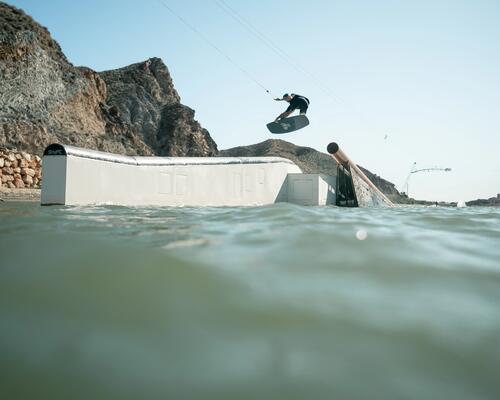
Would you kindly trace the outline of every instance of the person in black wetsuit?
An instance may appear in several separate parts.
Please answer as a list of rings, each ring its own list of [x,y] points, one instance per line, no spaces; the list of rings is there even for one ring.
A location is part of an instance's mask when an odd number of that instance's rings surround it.
[[[307,111],[309,104],[310,104],[309,99],[303,96],[295,94],[287,94],[289,93],[283,95],[283,98],[276,98],[275,101],[286,101],[290,104],[286,111],[281,114],[276,118],[275,122],[287,117],[291,114],[294,110],[299,109],[301,115],[305,115]]]

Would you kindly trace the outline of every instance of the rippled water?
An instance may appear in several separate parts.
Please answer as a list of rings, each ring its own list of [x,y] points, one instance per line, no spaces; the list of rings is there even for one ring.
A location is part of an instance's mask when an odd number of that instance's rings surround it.
[[[0,208],[0,358],[3,398],[70,399],[167,399],[492,399],[500,397],[500,210],[484,208],[453,209],[449,208],[346,209],[331,207],[303,207],[285,204],[254,208],[208,208],[41,207],[31,203],[1,203]]]

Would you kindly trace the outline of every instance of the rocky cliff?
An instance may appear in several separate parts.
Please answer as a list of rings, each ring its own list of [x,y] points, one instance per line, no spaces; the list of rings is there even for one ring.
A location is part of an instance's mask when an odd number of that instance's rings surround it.
[[[156,155],[169,156],[208,156],[217,154],[217,146],[210,136],[207,130],[203,129],[198,122],[194,120],[194,110],[180,103],[180,97],[175,89],[167,68],[160,58],[153,58],[144,62],[131,65],[127,67],[100,73],[108,88],[107,102],[118,114],[123,122],[140,132],[145,143],[152,149]]]
[[[194,111],[181,104],[179,96],[175,90],[167,68],[160,59],[152,59],[117,70],[98,73],[88,68],[73,66],[66,58],[58,44],[52,39],[48,30],[37,23],[22,11],[0,1],[0,146],[40,154],[49,143],[57,142],[122,154],[157,155],[190,155],[205,156],[217,154],[217,146],[210,136],[194,119]]]
[[[496,196],[488,198],[489,199],[481,199],[473,200],[466,202],[467,207],[468,206],[481,206],[496,207],[500,207],[500,194],[497,194]]]
[[[274,139],[270,139],[254,145],[242,146],[220,151],[218,155],[229,157],[277,156],[289,159],[296,163],[304,173],[316,173],[336,176],[337,163],[328,154],[322,153],[312,148],[297,146],[284,140]],[[404,202],[404,199],[396,189],[394,184],[374,174],[363,167],[359,166],[371,181],[385,194],[392,200],[396,202]]]

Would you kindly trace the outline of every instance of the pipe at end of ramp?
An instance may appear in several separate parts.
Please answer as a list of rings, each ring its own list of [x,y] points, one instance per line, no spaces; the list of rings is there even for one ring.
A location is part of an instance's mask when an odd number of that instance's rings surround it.
[[[391,200],[378,188],[375,185],[361,170],[340,148],[338,144],[334,142],[330,142],[327,147],[327,151],[332,157],[336,162],[344,166],[349,166],[351,170],[354,170],[358,175],[369,187],[383,198],[389,205],[394,206]]]
[[[328,144],[327,149],[328,153],[340,164],[344,166],[345,166],[349,165],[349,161],[350,161],[346,154],[340,149],[338,144],[334,142],[332,142]]]

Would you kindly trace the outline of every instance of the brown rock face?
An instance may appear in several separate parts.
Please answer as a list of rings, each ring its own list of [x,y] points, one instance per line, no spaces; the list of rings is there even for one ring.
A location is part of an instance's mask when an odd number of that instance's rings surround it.
[[[194,118],[194,110],[180,103],[180,98],[173,85],[171,77],[167,68],[160,58],[153,58],[146,61],[123,68],[99,73],[108,86],[108,103],[115,114],[140,132],[145,143],[153,150],[156,155],[169,156],[213,156],[217,154],[217,146],[208,133]]]
[[[217,147],[207,132],[193,119],[194,113],[185,112],[167,69],[160,59],[153,59],[114,71],[108,71],[100,74],[88,68],[74,66],[68,61],[57,43],[51,38],[50,33],[22,11],[0,1],[0,146],[22,150],[34,154],[40,154],[48,144],[55,142],[116,153],[136,155],[211,155],[217,153]],[[178,114],[166,111],[179,110]]]

